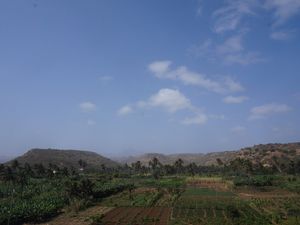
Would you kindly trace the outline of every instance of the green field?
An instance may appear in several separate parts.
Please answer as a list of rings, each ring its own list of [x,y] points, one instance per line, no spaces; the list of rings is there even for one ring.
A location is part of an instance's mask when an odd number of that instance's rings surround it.
[[[248,225],[295,225],[300,224],[300,198],[299,189],[300,179],[298,174],[249,174],[213,173],[199,174],[192,176],[186,172],[167,174],[161,172],[157,177],[157,171],[149,169],[144,173],[137,172],[131,169],[109,170],[98,172],[68,172],[64,169],[53,174],[51,169],[41,174],[33,170],[29,173],[25,173],[25,168],[19,168],[11,171],[2,167],[0,186],[0,224],[6,225],[15,224],[40,224],[109,225],[192,225],[217,225],[221,224],[236,225],[244,224]]]

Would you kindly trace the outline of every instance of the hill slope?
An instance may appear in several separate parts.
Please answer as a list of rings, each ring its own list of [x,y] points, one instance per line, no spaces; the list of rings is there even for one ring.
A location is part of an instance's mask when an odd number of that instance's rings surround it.
[[[297,157],[300,157],[300,143],[289,143],[287,144],[266,144],[256,145],[252,147],[243,148],[237,151],[232,151],[216,152],[204,154],[200,153],[192,154],[175,154],[167,155],[154,153],[141,155],[136,157],[128,157],[130,158],[120,160],[121,163],[126,163],[130,164],[137,161],[141,161],[142,164],[147,165],[150,160],[155,157],[163,164],[173,164],[177,159],[181,158],[184,162],[186,164],[194,162],[198,165],[206,166],[211,165],[217,165],[217,158],[221,159],[225,164],[237,158],[243,158],[248,159],[255,164],[259,163],[267,165],[272,165],[280,163],[284,163]]]
[[[118,165],[118,163],[113,161],[98,154],[94,152],[77,150],[69,150],[47,149],[32,149],[23,155],[19,157],[15,158],[21,164],[29,163],[31,165],[42,163],[44,166],[48,166],[50,163],[55,164],[60,167],[69,167],[79,168],[78,161],[81,159],[87,163],[87,169],[97,169],[101,168],[101,164],[103,164],[107,167],[114,167]],[[12,161],[8,162],[9,163]]]

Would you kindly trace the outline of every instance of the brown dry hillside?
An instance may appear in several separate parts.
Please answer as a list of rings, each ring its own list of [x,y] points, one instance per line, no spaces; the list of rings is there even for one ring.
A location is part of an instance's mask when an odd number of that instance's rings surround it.
[[[181,158],[186,164],[194,162],[199,165],[217,165],[217,158],[221,159],[224,163],[228,163],[236,158],[243,158],[251,160],[254,164],[261,163],[265,165],[270,165],[286,163],[300,156],[300,141],[299,143],[277,144],[264,144],[256,145],[252,147],[243,148],[237,151],[232,151],[216,152],[204,154],[200,153],[196,154],[175,154],[167,155],[154,153],[141,155],[134,157],[130,157],[126,159],[118,160],[122,163],[126,163],[130,164],[137,161],[141,161],[145,166],[154,157],[158,158],[159,161],[163,164],[173,164],[177,159]]]
[[[21,164],[29,163],[31,165],[42,163],[44,166],[48,166],[50,162],[51,163],[56,165],[60,167],[69,167],[79,168],[78,161],[81,159],[87,163],[87,169],[100,169],[103,163],[106,167],[114,167],[118,165],[118,163],[113,161],[98,154],[94,152],[77,150],[69,150],[47,149],[32,149],[23,155],[19,157],[15,158]]]

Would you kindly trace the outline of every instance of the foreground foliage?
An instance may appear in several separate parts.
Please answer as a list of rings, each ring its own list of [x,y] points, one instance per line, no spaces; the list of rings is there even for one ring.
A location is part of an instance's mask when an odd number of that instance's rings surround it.
[[[219,166],[201,167],[194,164],[184,165],[182,160],[178,160],[174,165],[162,165],[155,157],[146,168],[137,162],[132,165],[111,169],[102,166],[102,170],[97,172],[85,172],[86,162],[78,161],[82,170],[77,171],[71,168],[61,168],[52,164],[47,167],[40,165],[31,166],[27,165],[22,166],[15,162],[8,166],[0,166],[0,224],[22,224],[26,222],[35,223],[49,220],[61,213],[70,211],[76,214],[81,210],[93,205],[111,209],[107,212],[91,215],[85,220],[93,224],[121,225],[134,224],[161,224],[165,225],[198,224],[216,225],[221,224],[255,224],[259,225],[280,224],[300,224],[300,179],[297,170],[287,170],[291,173],[274,173],[270,170],[253,166],[250,161],[246,161],[241,159],[235,160],[226,165],[219,161]],[[298,168],[291,164],[290,168]]]

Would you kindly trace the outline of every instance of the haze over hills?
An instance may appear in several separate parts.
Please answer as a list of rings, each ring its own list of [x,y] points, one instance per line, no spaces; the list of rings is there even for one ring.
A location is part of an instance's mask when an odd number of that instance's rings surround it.
[[[206,166],[213,165],[217,165],[217,159],[221,159],[223,163],[227,163],[237,158],[241,158],[248,159],[255,164],[260,163],[266,165],[270,165],[278,164],[279,162],[283,163],[287,161],[292,160],[297,157],[300,157],[300,142],[296,143],[280,144],[266,144],[254,145],[253,147],[249,147],[243,148],[237,151],[233,151],[215,152],[203,154],[204,153],[178,154],[170,154],[168,155],[156,153],[149,153],[137,156],[133,156],[117,160],[121,163],[125,163],[130,164],[139,160],[142,164],[147,165],[150,160],[155,157],[163,164],[173,164],[177,159],[181,158],[184,162],[186,164],[194,162],[198,165]]]
[[[44,166],[48,166],[50,162],[51,163],[56,165],[60,167],[69,167],[80,168],[78,161],[81,160],[85,161],[87,164],[87,169],[99,169],[103,163],[107,167],[113,167],[118,166],[118,163],[113,161],[94,152],[79,150],[69,150],[47,149],[32,149],[23,155],[15,158],[21,164],[29,163],[31,165],[42,163]]]
[[[2,163],[6,162],[12,158],[14,157],[12,157],[1,155],[0,155],[0,163]]]
[[[55,164],[61,167],[70,167],[79,168],[78,161],[81,159],[87,163],[87,169],[100,169],[103,163],[106,167],[114,167],[125,163],[129,164],[139,161],[144,165],[148,165],[149,161],[155,157],[163,164],[173,164],[179,158],[183,160],[184,164],[195,163],[198,165],[205,166],[216,165],[218,164],[217,159],[220,159],[224,163],[228,163],[237,158],[249,159],[254,164],[260,164],[266,166],[274,166],[280,169],[283,164],[287,164],[291,161],[300,159],[300,142],[297,143],[279,144],[265,144],[255,145],[252,147],[243,148],[237,151],[229,151],[206,153],[195,153],[169,154],[169,155],[157,153],[149,153],[141,155],[118,159],[111,160],[96,153],[88,151],[72,150],[44,149],[33,149],[21,156],[15,158],[21,164],[29,163],[31,165],[41,163],[47,167],[50,163]]]

